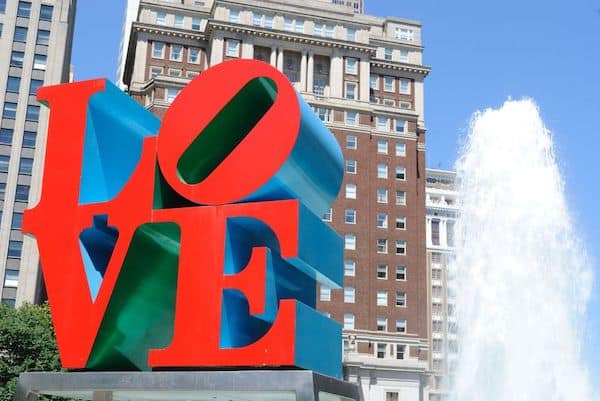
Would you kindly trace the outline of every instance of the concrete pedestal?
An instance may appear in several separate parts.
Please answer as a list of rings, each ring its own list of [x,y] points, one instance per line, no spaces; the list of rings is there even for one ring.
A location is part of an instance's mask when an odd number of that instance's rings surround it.
[[[338,380],[309,371],[297,370],[246,370],[242,371],[228,371],[128,372],[27,372],[20,375],[14,401],[35,401],[39,394],[51,395],[95,401],[361,401],[360,393],[357,385]]]

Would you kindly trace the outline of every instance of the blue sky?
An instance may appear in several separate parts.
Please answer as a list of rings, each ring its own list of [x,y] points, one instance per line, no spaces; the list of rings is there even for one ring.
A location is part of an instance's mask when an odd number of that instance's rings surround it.
[[[600,155],[600,0],[506,0],[493,2],[486,0],[367,0],[366,13],[383,16],[399,16],[421,20],[424,25],[425,63],[434,68],[426,82],[426,122],[428,127],[427,148],[428,167],[452,168],[460,138],[464,134],[471,114],[478,109],[500,106],[507,98],[532,97],[539,105],[546,125],[554,134],[558,157],[564,177],[568,200],[576,224],[594,261],[600,261],[600,213],[596,206],[600,198]],[[104,76],[114,81],[124,6],[124,0],[79,1],[72,62],[77,80]],[[600,285],[596,285],[589,312],[586,348],[587,364],[591,370],[592,382],[600,383]],[[596,267],[596,282],[600,281],[600,271]]]

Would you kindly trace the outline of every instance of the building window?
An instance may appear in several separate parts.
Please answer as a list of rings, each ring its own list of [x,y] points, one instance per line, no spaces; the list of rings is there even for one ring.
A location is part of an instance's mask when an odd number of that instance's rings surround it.
[[[357,172],[357,164],[356,160],[352,160],[350,159],[345,161],[346,171],[347,174],[356,174]]]
[[[201,19],[197,17],[193,17],[192,20],[192,22],[191,29],[195,31],[200,31],[201,29]]]
[[[441,263],[441,253],[437,252],[433,252],[431,255],[431,257],[432,263],[436,263],[437,264]]]
[[[34,96],[37,94],[37,90],[44,85],[42,80],[38,80],[32,79],[30,82],[29,94]]]
[[[399,281],[406,281],[406,267],[404,266],[396,266],[396,280]]]
[[[385,343],[377,343],[377,358],[382,359],[384,359],[386,356],[387,344]]]
[[[345,237],[345,249],[350,250],[355,250],[356,248],[356,236],[353,234],[346,234]]]
[[[403,166],[396,166],[396,170],[395,174],[396,180],[400,180],[402,181],[406,180],[406,168]]]
[[[229,57],[239,57],[240,53],[240,41],[238,40],[237,40],[230,39],[226,40],[226,56]]]
[[[314,107],[313,109],[321,121],[326,122],[330,122],[332,119],[332,110],[327,108],[319,107]]]
[[[6,187],[6,183],[0,183],[0,200],[4,200],[5,196]],[[0,211],[0,220],[1,218],[2,213]],[[1,167],[1,163],[0,165]]]
[[[163,74],[163,67],[153,66],[151,66],[150,69],[150,77],[153,78],[154,78],[159,75]]]
[[[26,120],[28,121],[32,121],[36,122],[39,120],[40,106],[32,105],[28,105],[27,107],[26,116]]]
[[[377,166],[377,178],[386,179],[388,178],[388,168],[387,164],[383,163],[378,163]]]
[[[388,61],[391,61],[392,59],[392,54],[393,52],[391,48],[385,48],[384,51],[384,59]]]
[[[383,104],[386,106],[395,107],[395,101],[394,99],[390,99],[384,98],[383,100]]]
[[[27,32],[28,32],[27,28],[17,26],[16,28],[15,26],[14,38],[14,42],[26,42],[27,38]]]
[[[400,319],[396,320],[396,332],[401,333],[406,333],[406,327],[407,327],[405,319]]]
[[[356,39],[356,30],[351,28],[347,28],[347,33],[346,37],[347,41],[355,41]]]
[[[315,26],[314,31],[316,36],[319,36],[331,38],[333,37],[334,29],[335,28],[331,25],[319,23],[315,23]]]
[[[174,77],[181,77],[182,75],[182,70],[180,69],[169,68],[168,73],[169,76]]]
[[[166,13],[164,12],[157,12],[156,15],[156,24],[159,25],[166,25]]]
[[[183,47],[179,45],[171,45],[170,54],[170,60],[175,61],[182,61],[183,59]]]
[[[13,213],[11,225],[11,229],[18,230],[20,230],[22,227],[22,221],[23,213]]]
[[[384,188],[378,188],[377,191],[377,203],[387,204],[388,202],[388,190]]]
[[[345,97],[346,99],[355,100],[357,99],[357,84],[354,82],[345,82]]]
[[[322,218],[323,221],[327,222],[331,222],[332,220],[332,208],[329,208],[324,214]]]
[[[355,184],[354,184],[348,183],[350,184],[346,184],[345,191],[345,195],[346,199],[356,199],[357,197],[357,188]]]
[[[27,131],[23,132],[23,145],[21,145],[25,148],[35,148],[35,141],[37,137],[37,133],[33,131]]]
[[[180,92],[180,89],[170,87],[166,89],[166,100],[168,103],[172,103]]]
[[[404,110],[410,110],[412,108],[412,104],[410,102],[404,101],[400,101],[399,104],[400,108]]]
[[[414,41],[414,32],[412,29],[402,28],[396,28],[395,33],[396,38],[400,40],[407,41]]]
[[[388,215],[385,213],[377,213],[376,220],[377,228],[387,228],[388,226]]]
[[[401,360],[405,359],[406,353],[406,347],[405,345],[397,344],[396,347],[396,359],[400,359]]]
[[[351,111],[346,111],[345,116],[345,122],[347,125],[356,126],[358,121],[357,116],[357,112]]]
[[[356,210],[354,209],[346,209],[345,212],[345,223],[348,224],[356,224]]]
[[[41,5],[40,14],[39,19],[42,20],[46,21],[50,21],[52,20],[53,10],[53,6],[51,5]]]
[[[375,90],[379,89],[379,83],[378,76],[374,74],[371,74],[370,77],[370,88]]]
[[[406,205],[406,192],[404,191],[396,191],[396,205]]]
[[[355,288],[351,287],[344,287],[344,303],[355,303]]]
[[[27,185],[17,185],[16,187],[15,200],[18,201],[26,202],[28,201],[29,191],[30,187]]]
[[[153,42],[152,53],[152,57],[158,59],[163,59],[164,57],[165,48],[165,44],[162,42]]]
[[[15,93],[19,93],[21,79],[17,77],[9,76],[7,80],[7,84],[6,91],[8,92]]]
[[[8,173],[10,157],[6,155],[0,155],[0,173]]]
[[[12,144],[13,134],[13,130],[11,129],[0,128],[0,144],[5,144],[10,145]]]
[[[404,292],[396,292],[396,306],[399,307],[405,307],[406,305],[406,293]]]
[[[398,255],[406,255],[406,241],[404,240],[397,240],[395,241],[396,253]]]
[[[441,280],[442,273],[441,269],[434,268],[433,270],[432,268],[432,280]]]
[[[405,157],[406,155],[406,147],[405,143],[400,142],[396,142],[395,149],[395,155],[401,157]]]
[[[389,129],[389,117],[377,116],[377,129],[381,131],[388,131]]]
[[[273,16],[255,13],[253,16],[253,25],[270,29],[273,27]]]
[[[346,135],[346,148],[349,149],[357,149],[357,137],[354,135]]]
[[[23,245],[22,241],[10,240],[12,241],[9,241],[8,253],[8,257],[11,258],[21,258],[22,246]]]
[[[386,76],[384,78],[384,91],[387,92],[394,92],[394,77]]]
[[[377,248],[377,253],[382,254],[387,254],[388,250],[388,241],[389,240],[380,238],[381,239],[377,239],[377,243],[376,250]]]
[[[432,245],[439,246],[440,244],[440,220],[438,219],[432,219],[431,222],[431,235]]]
[[[200,49],[198,48],[193,48],[193,47],[188,49],[188,61],[189,63],[198,64],[200,63]]]
[[[3,113],[2,117],[8,119],[15,119],[16,117],[17,103],[5,102],[4,105]]]
[[[383,317],[377,317],[376,326],[377,331],[387,331],[387,318]]]
[[[30,17],[31,9],[31,2],[19,1],[18,5],[17,14],[18,17],[28,18]]]
[[[400,86],[400,93],[403,94],[409,94],[411,93],[410,86],[410,80],[408,79],[401,79],[399,80]]]
[[[347,58],[346,59],[346,68],[345,70],[346,74],[357,75],[358,73],[358,59],[349,57]]]
[[[48,46],[49,43],[50,45],[50,31],[39,30],[38,32],[38,36],[35,43],[41,46]]]
[[[229,10],[229,22],[235,23],[239,23],[240,19],[240,14],[239,10]]]
[[[442,294],[442,290],[441,286],[432,286],[432,297],[435,298],[441,298]]]
[[[23,67],[24,56],[24,52],[18,51],[12,51],[11,56],[10,66],[15,67]]]
[[[18,281],[19,271],[17,270],[7,269],[5,273],[5,277],[4,284],[5,287],[17,287],[18,285]]]
[[[400,49],[400,61],[403,62],[408,63],[409,61],[409,53],[407,49]]]
[[[199,72],[197,71],[187,71],[186,73],[186,77],[190,79],[192,79],[198,76],[199,74]]]
[[[402,133],[406,132],[406,128],[407,124],[406,120],[402,119],[395,119],[395,131],[401,133]]]
[[[355,317],[353,314],[347,313],[345,314],[344,315],[344,329],[351,330],[353,330],[355,327]]]
[[[47,55],[36,54],[34,55],[33,68],[35,70],[46,70],[47,64]]]
[[[386,140],[378,140],[377,143],[377,153],[382,154],[387,154],[388,152],[388,141]]]
[[[176,28],[183,29],[184,27],[184,17],[181,15],[175,15],[174,23],[174,27]]]
[[[402,215],[398,215],[396,218],[395,228],[401,230],[405,230],[406,228],[406,217]]]
[[[19,174],[30,175],[32,174],[33,163],[33,159],[31,158],[22,158],[20,159],[19,170]]]
[[[330,301],[331,299],[331,290],[329,287],[322,285],[320,287],[320,301]]]
[[[5,12],[6,4],[6,0],[0,0],[0,14],[6,13]]]
[[[387,291],[379,290],[376,294],[376,305],[379,306],[387,306],[388,304],[388,295]]]
[[[354,260],[350,260],[346,259],[345,261],[344,259],[344,276],[354,277],[355,276],[356,268],[356,263]]]
[[[378,264],[377,267],[377,278],[380,279],[387,279],[388,271],[388,265],[386,264]]]

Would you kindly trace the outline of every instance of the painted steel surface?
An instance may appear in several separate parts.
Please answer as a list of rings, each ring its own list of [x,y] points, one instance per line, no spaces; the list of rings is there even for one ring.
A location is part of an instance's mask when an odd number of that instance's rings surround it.
[[[339,289],[343,279],[341,238],[319,218],[337,196],[343,175],[342,152],[333,136],[280,72],[267,64],[252,60],[235,60],[212,67],[190,82],[173,101],[162,122],[106,80],[101,79],[41,88],[36,97],[51,109],[40,202],[24,214],[23,230],[37,240],[62,363],[66,369],[137,370],[230,366],[294,366],[341,378],[341,326],[315,310],[317,282]]]

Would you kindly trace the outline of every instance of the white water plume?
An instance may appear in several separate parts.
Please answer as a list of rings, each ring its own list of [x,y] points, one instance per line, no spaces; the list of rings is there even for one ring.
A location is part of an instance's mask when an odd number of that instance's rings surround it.
[[[586,369],[581,360],[582,324],[592,284],[592,277],[584,249],[573,227],[565,199],[563,183],[556,163],[551,135],[542,122],[536,105],[532,100],[506,101],[500,109],[480,112],[473,116],[470,131],[456,166],[460,184],[461,216],[457,224],[457,250],[454,270],[459,337],[459,353],[453,384],[453,398],[460,401],[590,401],[590,389]]]

